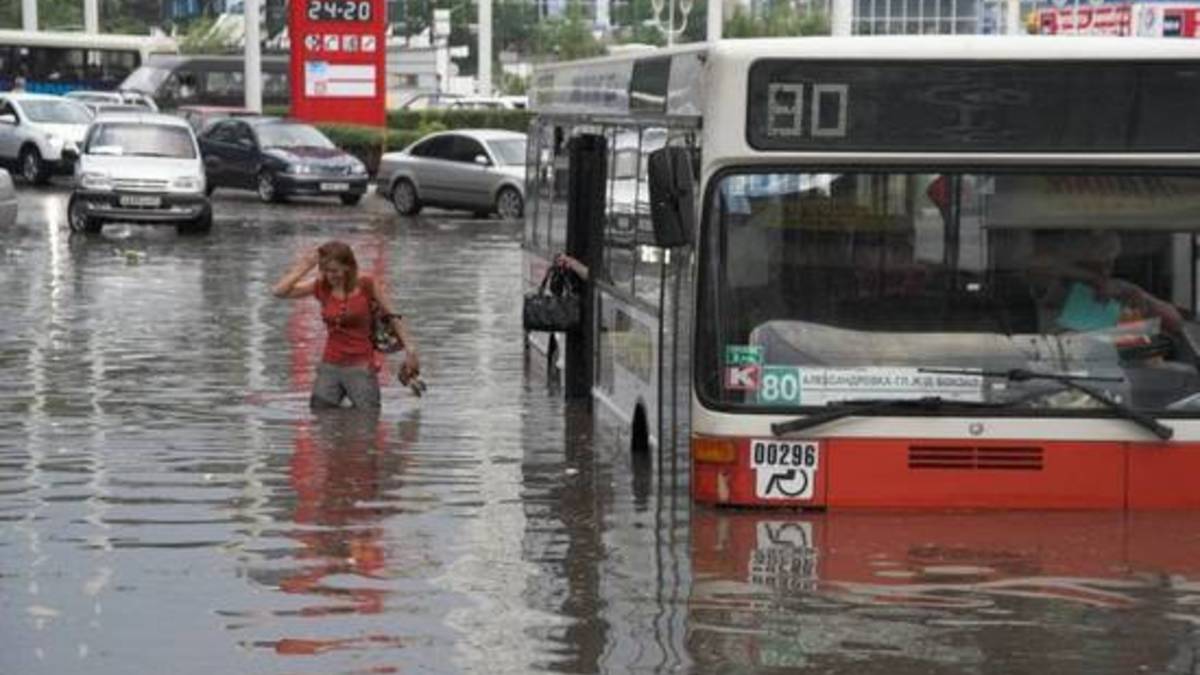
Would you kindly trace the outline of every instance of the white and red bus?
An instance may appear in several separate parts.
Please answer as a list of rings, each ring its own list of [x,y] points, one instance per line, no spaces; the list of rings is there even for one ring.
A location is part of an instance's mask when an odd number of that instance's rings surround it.
[[[1192,477],[1200,471],[1200,326],[1195,321],[1200,279],[1200,42],[1130,38],[920,37],[745,39],[553,66],[535,73],[525,245],[527,284],[534,286],[557,251],[565,250],[590,266],[583,329],[567,335],[567,392],[584,387],[636,452],[657,446],[663,458],[688,457],[693,500],[701,503],[787,507],[1050,508],[1134,509],[1200,507]],[[694,198],[674,210],[660,191],[655,161],[677,168],[673,195]]]

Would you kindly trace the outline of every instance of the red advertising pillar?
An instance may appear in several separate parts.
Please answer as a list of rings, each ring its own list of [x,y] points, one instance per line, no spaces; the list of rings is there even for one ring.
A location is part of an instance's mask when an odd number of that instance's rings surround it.
[[[316,122],[338,122],[382,126],[386,125],[386,45],[385,40],[386,0],[290,0],[289,33],[292,49],[290,66],[291,98],[291,115],[299,119]]]

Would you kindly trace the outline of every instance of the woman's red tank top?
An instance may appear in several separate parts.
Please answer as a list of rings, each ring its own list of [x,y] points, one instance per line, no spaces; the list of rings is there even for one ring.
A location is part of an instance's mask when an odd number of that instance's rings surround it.
[[[360,278],[356,288],[343,299],[334,295],[330,286],[323,281],[317,283],[313,293],[321,304],[321,315],[327,329],[327,338],[322,358],[324,362],[341,366],[374,366],[374,350],[370,337],[372,319],[370,294],[366,287],[370,279]]]

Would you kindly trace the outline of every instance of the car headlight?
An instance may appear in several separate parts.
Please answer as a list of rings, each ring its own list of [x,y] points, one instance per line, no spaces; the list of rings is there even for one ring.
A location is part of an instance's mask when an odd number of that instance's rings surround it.
[[[351,164],[351,173],[357,175],[362,175],[367,173],[366,166],[362,161],[355,159]]]
[[[104,191],[108,191],[112,189],[112,182],[110,176],[101,172],[85,172],[80,175],[79,182],[80,187],[87,190]]]
[[[304,174],[309,174],[313,173],[312,167],[305,164],[292,164],[288,166],[287,173],[295,174],[299,175]]]
[[[191,176],[176,177],[171,184],[171,189],[186,192],[201,192],[204,188],[203,180],[197,177]]]
[[[53,134],[49,134],[46,138],[48,145],[52,148],[57,149],[61,149],[65,143],[65,139]]]

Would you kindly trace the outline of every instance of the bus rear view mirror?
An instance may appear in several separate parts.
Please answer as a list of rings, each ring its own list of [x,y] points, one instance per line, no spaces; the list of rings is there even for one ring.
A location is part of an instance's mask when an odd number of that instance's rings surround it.
[[[650,207],[656,246],[666,248],[682,246],[690,244],[694,227],[694,182],[689,151],[682,147],[665,147],[650,153],[648,163],[648,183],[650,198]]]

